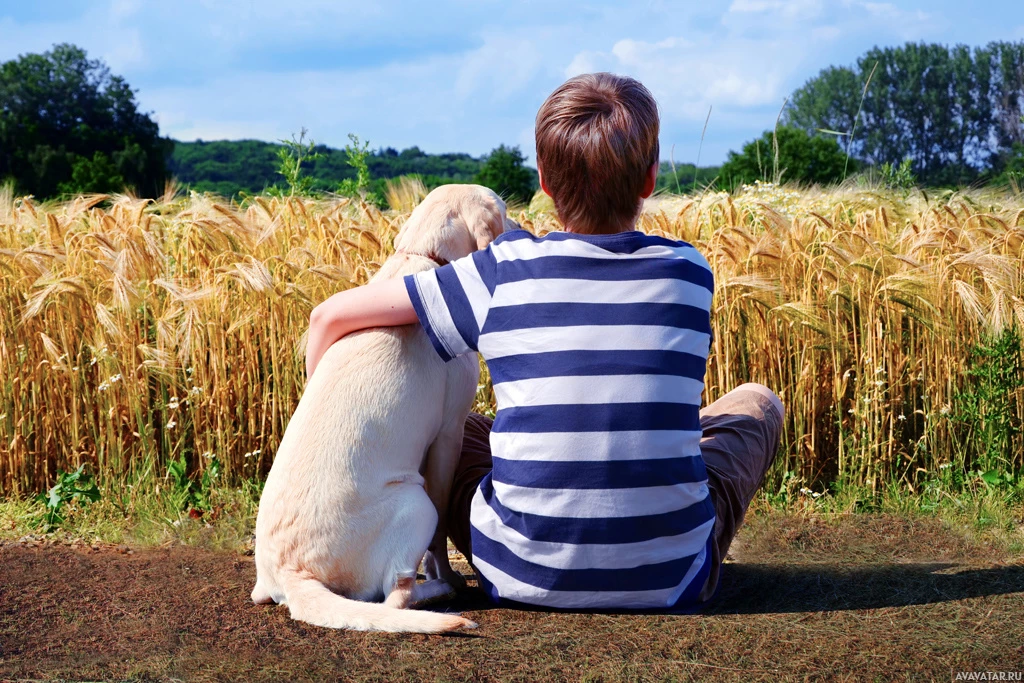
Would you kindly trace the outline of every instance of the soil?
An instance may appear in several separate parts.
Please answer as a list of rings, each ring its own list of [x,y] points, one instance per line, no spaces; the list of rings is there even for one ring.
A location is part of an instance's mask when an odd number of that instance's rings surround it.
[[[1024,671],[1024,560],[1018,551],[984,543],[965,530],[931,519],[854,515],[828,520],[778,513],[751,519],[734,545],[717,602],[702,615],[654,616],[551,613],[490,608],[480,593],[472,589],[443,609],[462,611],[481,627],[457,637],[339,632],[291,621],[284,607],[253,605],[248,599],[255,573],[251,556],[178,546],[151,549],[58,544],[36,540],[0,543],[0,679],[287,680],[429,681],[554,680],[954,680],[958,671]]]

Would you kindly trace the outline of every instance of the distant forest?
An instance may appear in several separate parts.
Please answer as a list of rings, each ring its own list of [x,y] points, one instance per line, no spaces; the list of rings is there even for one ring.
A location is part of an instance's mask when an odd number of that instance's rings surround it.
[[[277,173],[280,163],[277,154],[282,145],[256,140],[214,141],[176,142],[167,169],[179,182],[198,192],[210,192],[229,197],[239,193],[256,194],[276,185],[281,186],[285,180]],[[462,153],[429,154],[415,147],[398,151],[389,147],[374,151],[367,158],[367,165],[374,181],[408,175],[419,175],[428,188],[449,183],[470,183],[484,165],[485,158]],[[315,149],[323,156],[303,165],[307,174],[314,179],[313,190],[334,191],[342,180],[356,178],[356,170],[348,165],[345,151],[320,145]],[[668,162],[662,164],[658,182],[658,191],[688,192],[695,186],[701,188],[717,176],[718,167],[696,169],[692,164],[677,164],[675,177]]]
[[[282,145],[255,140],[175,142],[167,169],[178,181],[200,192],[211,192],[230,197],[240,192],[254,194],[276,185],[282,185],[284,180],[278,172],[279,164],[278,151]],[[414,174],[419,175],[428,187],[454,182],[470,182],[483,166],[484,160],[465,154],[428,154],[415,147],[399,151],[389,147],[372,152],[367,158],[367,164],[372,178],[376,180]],[[356,170],[348,164],[345,151],[318,145],[319,158],[304,164],[304,171],[314,179],[313,190],[334,191],[342,180],[356,178]]]

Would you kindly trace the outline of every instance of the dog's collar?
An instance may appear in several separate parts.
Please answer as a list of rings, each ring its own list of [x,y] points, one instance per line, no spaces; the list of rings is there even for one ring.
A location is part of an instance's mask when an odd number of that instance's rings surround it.
[[[442,258],[431,252],[425,254],[406,251],[397,249],[395,253],[423,257],[433,261],[440,266],[444,266],[449,264],[448,260]]]

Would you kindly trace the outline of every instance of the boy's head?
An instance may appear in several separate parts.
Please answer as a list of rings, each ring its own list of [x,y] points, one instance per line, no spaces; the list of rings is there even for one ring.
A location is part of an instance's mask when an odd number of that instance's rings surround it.
[[[567,228],[579,233],[612,233],[633,228],[642,200],[653,188],[651,167],[659,164],[659,119],[656,104],[650,92],[637,80],[607,73],[578,75],[564,83],[549,96],[538,112],[536,122],[536,140],[537,160],[544,188],[552,197],[560,217]]]

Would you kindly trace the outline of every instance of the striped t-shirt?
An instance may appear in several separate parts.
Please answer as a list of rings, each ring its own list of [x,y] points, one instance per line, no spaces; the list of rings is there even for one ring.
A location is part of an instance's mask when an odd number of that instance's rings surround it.
[[[521,229],[503,234],[487,248],[445,266],[406,277],[406,285],[421,324],[444,360],[475,350],[485,357],[498,403],[490,439],[494,469],[481,482],[470,507],[473,562],[491,597],[555,608],[590,609],[683,608],[694,605],[710,570],[710,545],[715,516],[700,448],[699,410],[709,347],[713,277],[706,261],[691,245],[633,231],[607,235],[586,235],[558,232],[539,238]]]

